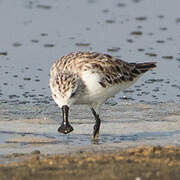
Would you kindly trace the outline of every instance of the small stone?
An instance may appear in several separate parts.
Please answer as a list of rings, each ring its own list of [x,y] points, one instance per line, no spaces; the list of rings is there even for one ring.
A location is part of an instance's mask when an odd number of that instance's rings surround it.
[[[35,150],[30,153],[32,154],[40,154],[40,151],[39,150]]]
[[[9,54],[6,52],[0,52],[0,57],[2,55],[3,56],[7,56]]]
[[[144,34],[140,31],[135,31],[131,32],[131,35],[140,35]]]

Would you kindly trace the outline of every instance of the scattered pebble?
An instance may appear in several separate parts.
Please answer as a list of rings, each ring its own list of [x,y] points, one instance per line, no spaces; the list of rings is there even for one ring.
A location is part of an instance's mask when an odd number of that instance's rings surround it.
[[[54,44],[44,44],[44,47],[49,48],[51,48],[55,46]]]
[[[39,35],[44,36],[48,36],[48,33],[42,33]]]
[[[145,53],[145,55],[152,56],[152,57],[156,57],[158,55],[154,53]]]
[[[108,13],[110,11],[107,9],[103,9],[102,12],[104,13]]]
[[[135,31],[131,32],[131,35],[140,35],[144,34],[140,31]]]
[[[32,40],[31,41],[31,42],[36,43],[40,42],[39,41],[39,40],[34,39]]]
[[[9,54],[6,52],[0,52],[0,57],[2,55],[3,56],[7,56]]]
[[[40,154],[40,151],[39,150],[35,150],[30,153],[32,154]]]
[[[131,39],[129,39],[125,40],[129,43],[133,43],[135,41]]]
[[[167,30],[167,27],[160,27],[160,30],[165,31]]]
[[[147,20],[147,17],[143,16],[139,17],[136,17],[136,20],[140,21],[144,21]]]
[[[121,49],[118,47],[111,47],[113,48],[108,48],[107,51],[112,52],[117,52]]]
[[[165,41],[163,40],[158,40],[155,42],[160,43],[165,43]]]
[[[160,58],[167,59],[173,59],[173,56],[163,56]]]
[[[15,47],[19,47],[23,45],[22,44],[18,42],[17,42],[13,43],[14,48]]]
[[[109,19],[105,21],[106,23],[110,24],[115,23],[115,20]]]
[[[45,5],[39,4],[35,7],[48,10],[52,8],[51,7],[50,5]]]
[[[139,48],[138,51],[143,52],[141,51],[145,51],[145,49],[141,48]]]
[[[125,7],[127,5],[124,3],[118,3],[117,6],[120,7]]]
[[[177,18],[176,19],[176,23],[180,23],[180,17],[179,17]]]
[[[28,81],[32,79],[30,77],[26,77],[22,79]]]
[[[75,43],[76,46],[85,47],[89,46],[91,44],[89,43]]]

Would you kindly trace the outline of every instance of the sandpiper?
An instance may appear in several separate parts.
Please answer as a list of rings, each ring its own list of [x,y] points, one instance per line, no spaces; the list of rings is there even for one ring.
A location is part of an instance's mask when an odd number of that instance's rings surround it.
[[[74,104],[85,104],[89,106],[95,118],[95,122],[92,139],[97,140],[99,135],[99,131],[101,122],[99,115],[99,108],[106,100],[114,95],[120,91],[124,90],[136,82],[140,78],[142,74],[156,66],[156,62],[134,63],[129,63],[114,57],[110,55],[101,53],[93,52],[75,52],[62,57],[53,64],[50,71],[50,85],[52,96],[54,100],[62,110],[63,118],[61,126],[58,129],[59,132],[66,134],[70,133],[73,129],[69,122],[68,118],[68,114],[70,106]]]

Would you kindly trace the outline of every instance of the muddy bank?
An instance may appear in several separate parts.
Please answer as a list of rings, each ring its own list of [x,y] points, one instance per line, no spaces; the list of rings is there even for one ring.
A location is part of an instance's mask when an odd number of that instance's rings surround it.
[[[41,155],[39,151],[35,151],[30,154],[12,154],[5,157],[15,161],[0,165],[0,176],[2,180],[9,179],[41,179],[45,180],[51,178],[52,180],[57,179],[72,179],[76,180],[93,179],[93,180],[98,179],[108,180],[113,179],[133,179],[137,180],[152,179],[161,179],[165,180],[167,179],[180,180],[180,147],[168,146],[163,147],[157,146],[150,146],[148,147],[144,147],[130,148],[125,150],[121,150],[101,153],[103,152],[90,153],[81,151],[75,153],[62,155]]]

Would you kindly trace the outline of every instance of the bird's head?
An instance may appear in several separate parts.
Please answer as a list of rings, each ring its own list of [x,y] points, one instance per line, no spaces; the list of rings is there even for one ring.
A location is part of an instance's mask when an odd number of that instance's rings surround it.
[[[79,97],[79,93],[78,93],[81,85],[81,81],[78,76],[79,75],[68,73],[60,73],[56,75],[55,78],[51,79],[50,80],[50,87],[52,92],[52,96],[54,100],[58,105],[61,109],[64,106],[68,106],[68,107],[75,103],[78,97]]]

